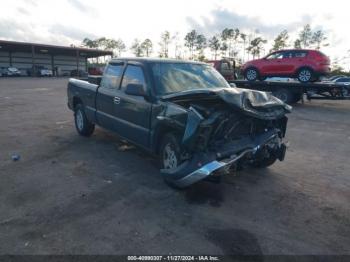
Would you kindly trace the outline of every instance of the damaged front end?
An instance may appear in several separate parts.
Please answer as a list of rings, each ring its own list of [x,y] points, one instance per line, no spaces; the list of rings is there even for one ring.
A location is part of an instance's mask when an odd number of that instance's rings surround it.
[[[169,169],[162,169],[161,172],[167,181],[178,187],[185,187],[211,176],[216,176],[227,173],[236,168],[248,164],[261,167],[273,164],[277,160],[284,161],[286,146],[283,142],[286,130],[287,120],[286,113],[290,112],[290,107],[268,93],[243,89],[227,88],[217,88],[219,89],[192,90],[162,97],[163,102],[168,102],[186,109],[187,115],[186,123],[182,132],[181,147],[183,151],[182,163],[175,168]],[[158,119],[172,120],[166,113]]]

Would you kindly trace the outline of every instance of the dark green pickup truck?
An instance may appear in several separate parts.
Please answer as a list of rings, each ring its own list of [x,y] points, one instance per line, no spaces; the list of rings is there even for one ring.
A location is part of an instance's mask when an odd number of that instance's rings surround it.
[[[161,173],[167,183],[177,187],[185,187],[204,179],[210,179],[248,165],[258,167],[265,167],[271,165],[278,159],[282,161],[285,155],[286,147],[282,140],[285,136],[287,121],[286,113],[290,112],[290,107],[268,93],[231,87],[222,76],[211,66],[203,63],[164,59],[121,58],[111,60],[105,69],[103,77],[88,81],[70,79],[68,86],[68,107],[74,111],[76,129],[80,135],[89,136],[93,133],[95,124],[112,131],[129,141],[160,157]]]

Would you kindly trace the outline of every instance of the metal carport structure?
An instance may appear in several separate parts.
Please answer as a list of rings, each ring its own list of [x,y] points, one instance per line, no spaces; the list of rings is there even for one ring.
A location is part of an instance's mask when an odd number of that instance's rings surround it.
[[[44,66],[54,71],[58,68],[61,68],[63,72],[68,72],[74,70],[83,70],[87,71],[88,64],[87,59],[92,58],[97,58],[103,56],[113,56],[113,52],[104,50],[93,49],[77,47],[72,46],[72,47],[61,46],[42,44],[35,43],[0,40],[0,67],[17,67],[23,70],[29,70],[38,65]]]

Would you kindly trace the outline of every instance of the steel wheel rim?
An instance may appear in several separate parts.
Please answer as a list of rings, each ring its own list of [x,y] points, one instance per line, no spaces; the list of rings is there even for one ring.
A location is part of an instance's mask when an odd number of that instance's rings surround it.
[[[257,76],[257,74],[255,70],[251,69],[252,70],[248,70],[247,73],[247,78],[248,80],[252,80],[256,78]]]
[[[171,169],[176,168],[178,164],[178,160],[176,156],[176,153],[171,146],[171,145],[169,142],[165,147],[163,153],[163,165],[165,169]]]
[[[300,80],[305,82],[310,80],[311,76],[311,72],[308,70],[302,70],[299,74],[299,78]]]
[[[76,123],[79,130],[82,130],[84,125],[83,120],[83,115],[81,111],[82,110],[78,110],[76,114]]]

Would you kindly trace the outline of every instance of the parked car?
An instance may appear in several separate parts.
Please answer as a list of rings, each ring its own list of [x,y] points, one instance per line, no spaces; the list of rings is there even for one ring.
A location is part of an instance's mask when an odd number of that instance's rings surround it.
[[[350,77],[342,77],[338,78],[333,81],[335,84],[350,85]]]
[[[75,69],[76,70],[73,70],[70,72],[70,76],[84,77],[88,77],[88,73],[87,72],[83,70],[79,70]]]
[[[330,59],[320,51],[314,50],[295,49],[291,50],[283,50],[272,53],[263,58],[250,61],[244,64],[242,68],[245,78],[250,81],[263,80],[267,77],[282,77],[297,78],[299,81],[304,83],[317,81],[321,75],[322,76],[327,75],[330,71]]]
[[[88,74],[91,75],[102,75],[103,73],[104,68],[102,67],[89,67],[88,70]]]
[[[326,79],[324,80],[326,81],[333,81],[337,79],[343,77],[347,77],[344,75],[338,75],[330,77]]]
[[[237,79],[237,76],[235,70],[235,62],[233,59],[229,59],[223,58],[225,59],[217,60],[210,60],[206,62],[211,65],[228,81],[232,81]]]
[[[53,71],[43,66],[36,65],[31,68],[32,69],[27,70],[28,75],[30,76],[47,77],[52,77],[53,75]]]
[[[161,173],[166,182],[175,187],[185,187],[206,178],[215,178],[219,175],[246,165],[257,167],[266,167],[272,165],[277,159],[283,161],[286,147],[283,141],[286,131],[287,120],[286,113],[290,112],[290,107],[269,93],[231,87],[223,77],[211,66],[205,63],[163,59],[130,58],[126,59],[118,58],[110,61],[98,85],[76,79],[70,79],[68,85],[68,106],[74,113],[75,125],[78,133],[83,136],[90,136],[94,131],[95,124],[115,132],[121,137],[160,157]]]
[[[1,71],[3,77],[4,76],[21,76],[21,72],[18,68],[14,67],[3,67]]]

